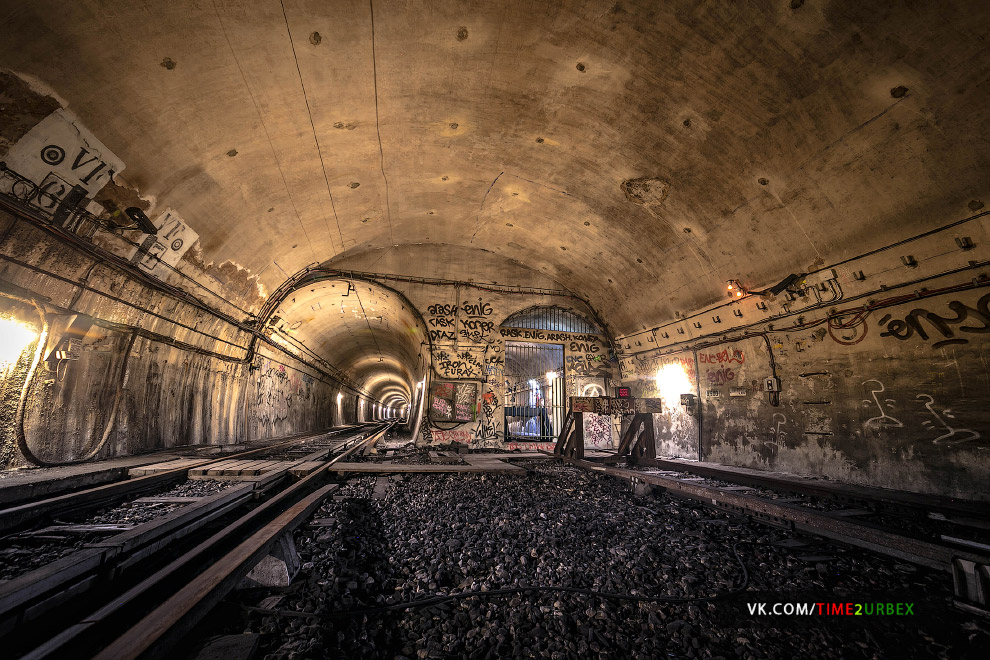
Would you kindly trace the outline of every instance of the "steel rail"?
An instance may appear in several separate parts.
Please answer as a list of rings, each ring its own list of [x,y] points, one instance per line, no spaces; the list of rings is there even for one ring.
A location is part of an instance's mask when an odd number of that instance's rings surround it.
[[[333,464],[377,443],[393,425],[388,426],[343,444],[345,448],[324,465],[241,517],[95,611],[83,617],[23,656],[21,660],[37,660],[78,655],[82,649],[107,658],[136,657],[153,646],[162,654],[197,622],[201,616],[224,597],[277,540],[279,535],[294,528],[337,487],[333,484],[321,486]],[[119,634],[115,641],[101,650],[107,640]]]
[[[943,519],[965,525],[969,518],[985,519],[990,520],[990,502],[981,502],[928,494],[924,494],[829,481],[810,480],[797,477],[776,476],[747,468],[731,468],[702,462],[667,459],[651,459],[639,458],[636,463],[643,466],[654,466],[660,469],[685,472],[708,478],[722,480],[749,486],[764,487],[777,490],[783,490],[810,496],[837,499],[845,501],[867,503],[895,514],[899,510],[910,510],[918,513],[918,517],[939,520]]]
[[[268,475],[251,478],[239,486],[235,486],[110,537],[88,545],[83,549],[6,582],[0,584],[0,635],[7,634],[16,627],[27,624],[82,593],[101,587],[125,573],[131,573],[135,567],[168,545],[193,533],[207,524],[223,516],[276,485],[287,476],[293,467],[307,461],[324,459],[329,452],[366,440],[365,428],[353,427],[344,431],[352,431],[355,437],[335,447],[327,446],[298,459],[286,461],[284,467]],[[328,434],[296,438],[295,442],[324,437]],[[185,466],[191,470],[197,466]]]
[[[301,434],[290,436],[273,444],[213,459],[203,459],[202,463],[190,465],[160,473],[133,478],[22,504],[0,510],[0,532],[12,531],[44,517],[100,507],[119,501],[131,495],[144,493],[184,479],[190,469],[199,468],[222,461],[249,457],[279,448],[301,443],[316,437],[344,433],[352,429],[348,428]]]
[[[756,521],[782,525],[793,530],[814,534],[928,567],[952,572],[954,560],[959,559],[984,564],[990,562],[990,558],[955,548],[917,539],[873,526],[868,526],[801,506],[777,503],[772,500],[681,480],[671,477],[622,468],[602,466],[588,461],[559,457],[567,464],[631,481],[657,486],[673,494],[687,497],[721,509],[752,516]]]

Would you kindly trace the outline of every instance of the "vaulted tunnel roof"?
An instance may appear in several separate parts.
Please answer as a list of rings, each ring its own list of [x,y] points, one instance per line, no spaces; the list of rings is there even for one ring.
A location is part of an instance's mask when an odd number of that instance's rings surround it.
[[[985,50],[990,5],[965,1],[878,5],[852,1],[650,2],[645,1],[408,3],[387,1],[163,2],[3,2],[0,63],[48,85],[127,166],[122,177],[161,208],[177,208],[199,234],[205,261],[232,261],[259,276],[269,291],[306,264],[361,265],[369,270],[492,281],[525,280],[572,291],[589,300],[616,333],[633,331],[720,298],[729,277],[758,286],[964,216],[967,202],[986,193],[988,113],[986,69],[974,64]],[[398,343],[396,373],[411,378],[412,348]],[[310,347],[334,342],[317,332]]]
[[[376,400],[383,400],[385,393],[398,392],[408,401],[417,383],[426,373],[426,329],[417,313],[396,293],[366,282],[337,279],[307,283],[291,292],[277,309],[274,318],[275,339],[288,345],[304,346],[350,377]]]

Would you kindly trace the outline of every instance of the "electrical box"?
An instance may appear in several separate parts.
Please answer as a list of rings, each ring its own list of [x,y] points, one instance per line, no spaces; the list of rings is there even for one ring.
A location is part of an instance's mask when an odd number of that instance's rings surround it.
[[[770,377],[765,379],[764,383],[764,387],[765,391],[770,392],[780,392],[780,382],[779,378],[774,377]]]
[[[697,415],[698,409],[697,398],[693,393],[680,394],[680,404],[684,407],[686,412],[691,415]]]
[[[54,360],[79,359],[79,351],[83,339],[87,337],[93,324],[93,318],[86,315],[78,314],[70,317],[68,326],[58,340],[50,344],[51,347],[44,359],[47,363]]]

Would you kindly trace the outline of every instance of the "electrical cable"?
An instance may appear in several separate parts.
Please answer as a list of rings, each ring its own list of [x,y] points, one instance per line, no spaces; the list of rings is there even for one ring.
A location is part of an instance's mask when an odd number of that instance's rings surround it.
[[[18,449],[25,458],[34,465],[45,466],[46,462],[36,456],[30,449],[27,444],[24,426],[24,419],[26,412],[26,403],[33,377],[47,344],[50,327],[47,315],[42,305],[31,299],[31,304],[35,307],[41,319],[42,325],[34,355],[27,371],[24,383],[22,387],[15,413],[15,427]]]
[[[968,282],[934,289],[926,289],[869,303],[861,306],[830,312],[826,317],[810,322],[746,333],[730,338],[724,333],[717,338],[691,345],[691,339],[675,343],[668,346],[685,346],[657,355],[667,355],[697,348],[705,348],[729,342],[760,336],[765,333],[775,333],[812,328],[827,322],[829,317],[843,317],[855,312],[866,311],[871,312],[877,309],[893,306],[914,300],[919,300],[951,292],[957,292],[981,288],[990,286],[990,280],[975,279]],[[989,266],[990,262],[980,262],[897,285],[856,295],[847,300],[852,301],[868,297],[884,291],[907,287],[975,268]],[[779,316],[768,318],[735,328],[740,331],[766,324],[775,319],[800,314],[810,310],[808,308]],[[625,354],[623,358],[629,358],[653,352],[659,349],[648,349]],[[715,337],[714,333],[700,338]]]
[[[738,552],[738,547],[743,541],[732,546],[732,552],[743,573],[743,579],[741,585],[727,592],[708,596],[690,596],[686,597],[666,596],[650,596],[622,593],[597,591],[592,589],[558,586],[524,586],[503,588],[484,591],[479,590],[462,592],[451,594],[439,594],[415,600],[374,607],[325,613],[320,614],[246,606],[242,606],[245,610],[263,613],[307,618],[326,619],[343,618],[392,611],[400,611],[421,608],[469,598],[480,598],[539,593],[570,593],[606,599],[656,603],[687,603],[710,602],[724,599],[745,591],[749,585],[749,572]]]
[[[776,380],[777,376],[776,364],[771,342],[768,335],[764,332],[763,337],[765,342],[769,358],[769,362],[772,377]],[[774,407],[779,407],[780,403],[780,392],[770,391],[768,393],[769,404]]]
[[[37,367],[47,345],[50,332],[50,325],[47,314],[41,304],[32,301],[42,321],[42,330],[39,336],[37,347],[24,381],[15,414],[15,425],[18,449],[26,460],[39,467],[54,467],[78,464],[88,461],[97,455],[108,442],[117,417],[126,379],[130,354],[138,334],[136,330],[132,331],[126,345],[117,377],[117,385],[111,410],[99,442],[82,457],[66,461],[54,461],[41,458],[28,447],[25,424],[27,402]]]
[[[99,261],[108,262],[121,269],[134,274],[158,287],[194,301],[208,311],[213,309],[187,291],[153,278],[130,262],[99,246],[83,240],[73,233],[51,224],[51,219],[38,215],[33,209],[21,207],[22,200],[19,196],[8,193],[0,195],[0,205],[22,218],[30,221],[46,232],[91,254],[99,257]],[[205,291],[222,302],[251,317],[252,313],[204,285],[177,268],[159,260],[159,264],[193,285]],[[84,210],[76,208],[73,213],[90,218],[97,230],[111,235],[133,247],[140,248],[140,244],[104,226],[98,217]],[[37,189],[37,185],[10,169],[4,162],[0,162],[0,172],[7,172],[20,183],[26,183]],[[33,192],[28,197],[29,201],[37,193]],[[130,229],[130,227],[117,227],[117,229]]]

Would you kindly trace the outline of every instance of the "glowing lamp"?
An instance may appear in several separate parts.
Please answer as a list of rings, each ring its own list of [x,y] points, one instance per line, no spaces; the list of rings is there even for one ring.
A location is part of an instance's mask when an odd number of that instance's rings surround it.
[[[680,364],[673,363],[664,365],[658,370],[655,378],[657,389],[662,399],[672,405],[679,400],[681,394],[692,392],[693,389],[692,384],[685,370]]]
[[[38,338],[38,333],[26,325],[13,319],[0,319],[0,369],[5,369],[10,365],[16,363],[25,349]]]

